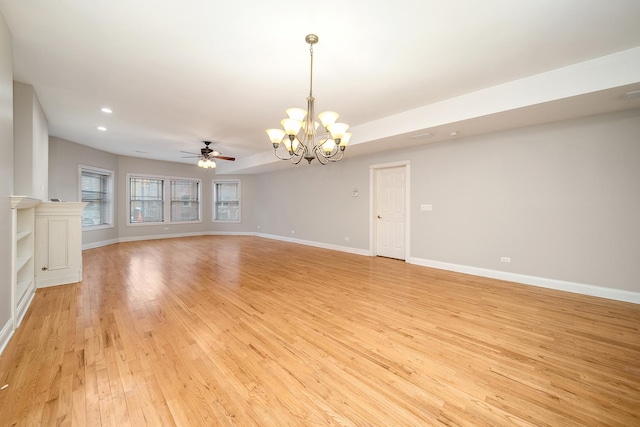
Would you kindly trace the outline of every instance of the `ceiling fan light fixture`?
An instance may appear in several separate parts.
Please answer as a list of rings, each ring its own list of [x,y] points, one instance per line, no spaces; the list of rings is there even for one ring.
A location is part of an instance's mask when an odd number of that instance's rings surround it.
[[[223,156],[221,154],[218,150],[215,150],[210,147],[212,143],[209,141],[202,141],[205,145],[205,147],[200,149],[200,153],[199,154],[183,151],[184,153],[193,155],[186,157],[196,157],[199,159],[197,163],[198,166],[205,169],[215,169],[217,165],[216,164],[215,159],[218,159],[228,161],[236,161],[235,157]]]
[[[216,164],[212,159],[208,158],[201,158],[198,162],[198,166],[205,169],[212,169],[216,168]]]
[[[315,119],[313,89],[313,45],[319,41],[318,36],[314,34],[308,34],[304,40],[309,44],[310,60],[310,78],[309,93],[306,110],[301,108],[290,108],[285,111],[288,117],[281,121],[282,129],[266,129],[267,133],[274,149],[275,156],[282,160],[288,160],[297,165],[304,157],[310,164],[315,158],[324,165],[330,162],[336,162],[342,159],[345,150],[351,136],[347,131],[349,125],[342,123],[336,123],[339,116],[335,111],[326,111],[318,114],[318,119],[326,135],[320,136],[316,130],[321,126]],[[280,155],[278,149],[282,144],[287,152]],[[298,136],[302,128],[303,132]]]

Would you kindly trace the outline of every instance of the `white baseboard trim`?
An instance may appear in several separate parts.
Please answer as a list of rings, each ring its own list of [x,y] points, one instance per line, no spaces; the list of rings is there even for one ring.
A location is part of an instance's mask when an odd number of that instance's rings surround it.
[[[0,332],[0,355],[2,354],[8,343],[10,339],[13,335],[15,330],[12,320],[13,319],[9,319]]]
[[[338,245],[292,238],[275,235],[266,234],[260,233],[254,233],[255,236],[274,240],[278,240],[293,243],[316,247],[326,249],[349,253],[359,255],[370,256],[369,250],[349,247]]]
[[[640,293],[629,291],[546,278],[461,265],[425,259],[413,257],[409,257],[406,262],[417,265],[439,269],[518,283],[603,298],[640,304]],[[262,233],[246,232],[211,231],[203,233],[189,233],[134,237],[117,239],[83,245],[83,250],[95,248],[121,242],[127,242],[208,235],[243,236],[253,236],[316,247],[364,256],[371,256],[369,249],[361,249],[331,244]]]
[[[219,231],[211,231],[206,233],[206,235],[217,236],[256,236],[256,233],[252,232],[239,232]]]
[[[206,235],[206,233],[198,232],[192,232],[188,233],[164,234],[159,235],[139,236],[118,238],[118,243],[151,240],[168,239],[186,237],[192,237]]]
[[[36,286],[38,289],[43,288],[68,284],[80,282],[82,281],[82,272],[78,272],[62,276],[50,278],[36,278]]]
[[[18,328],[27,312],[29,307],[35,296],[36,287],[35,289],[35,282],[30,288],[27,295],[25,296],[23,300],[16,309],[16,318],[14,328]]]
[[[448,263],[412,257],[406,261],[416,265],[451,271],[512,282],[569,292],[615,300],[640,304],[640,293],[623,290],[565,281],[525,275],[462,265]]]
[[[111,240],[107,240],[98,242],[87,243],[82,245],[82,250],[94,249],[95,248],[106,246],[117,243],[120,241],[117,239],[109,239]]]
[[[126,237],[115,239],[111,239],[103,241],[84,244],[82,246],[82,250],[92,249],[118,243],[151,240],[168,239],[172,238],[189,237],[207,235],[209,234],[207,232],[203,233],[197,232],[192,233],[166,234],[158,235],[142,236]]]
[[[251,232],[208,231],[203,233],[188,233],[145,236],[128,237],[87,244],[83,245],[83,250],[96,248],[122,242],[127,242],[162,239],[186,237],[201,236],[209,235],[212,236],[253,236],[265,238],[316,247],[359,255],[370,256],[369,250],[355,248],[318,242],[291,238],[275,235]]]

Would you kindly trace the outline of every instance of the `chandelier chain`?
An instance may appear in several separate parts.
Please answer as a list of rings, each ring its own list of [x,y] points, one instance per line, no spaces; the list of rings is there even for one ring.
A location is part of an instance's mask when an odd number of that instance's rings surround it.
[[[310,87],[309,96],[311,97],[313,96],[312,92],[313,86],[313,44],[309,44],[310,56]]]

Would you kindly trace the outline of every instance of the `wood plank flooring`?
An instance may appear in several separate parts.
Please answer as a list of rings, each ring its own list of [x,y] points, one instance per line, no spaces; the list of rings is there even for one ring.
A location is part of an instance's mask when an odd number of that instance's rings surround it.
[[[589,297],[415,266],[391,259],[365,257],[254,237],[220,236],[123,243],[85,251],[83,283],[38,290],[27,315],[0,358],[0,396],[0,425],[148,426],[308,426],[413,426],[436,425],[492,426],[640,426],[640,305]]]

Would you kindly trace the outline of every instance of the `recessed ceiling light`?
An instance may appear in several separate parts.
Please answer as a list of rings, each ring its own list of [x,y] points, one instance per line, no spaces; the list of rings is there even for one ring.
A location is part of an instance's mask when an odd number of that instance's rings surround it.
[[[100,131],[107,131],[107,128],[103,126],[99,126],[96,128]]]
[[[102,107],[104,108],[101,108],[101,111],[105,113],[110,114],[113,112],[110,108],[106,107]]]
[[[454,136],[460,135],[459,134],[459,132],[458,131],[454,131],[449,134],[449,135],[453,137]]]

